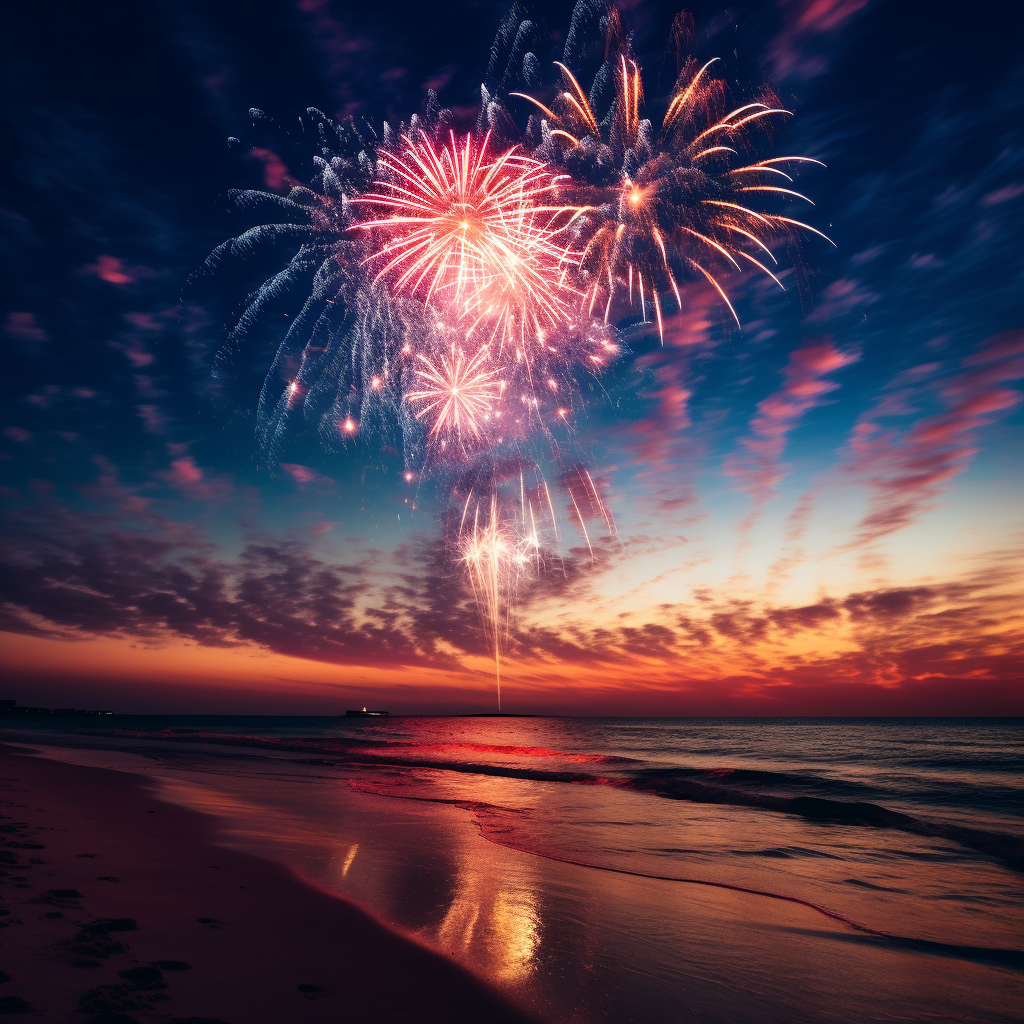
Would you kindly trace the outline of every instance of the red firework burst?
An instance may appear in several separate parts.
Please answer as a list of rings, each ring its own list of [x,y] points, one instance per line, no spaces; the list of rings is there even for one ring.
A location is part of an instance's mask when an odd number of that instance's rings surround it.
[[[494,155],[489,152],[490,134],[479,141],[468,135],[460,141],[452,132],[447,143],[438,148],[426,133],[419,139],[405,137],[401,152],[379,152],[379,169],[383,171],[375,190],[351,200],[376,214],[353,227],[373,234],[383,243],[365,262],[379,264],[377,279],[388,278],[394,292],[418,296],[426,303],[445,303],[454,309],[459,319],[471,321],[466,333],[485,323],[494,342],[543,338],[544,330],[570,321],[570,298],[577,295],[565,281],[567,267],[580,259],[560,241],[578,209],[548,204],[559,179],[545,164],[524,155],[516,147]]]

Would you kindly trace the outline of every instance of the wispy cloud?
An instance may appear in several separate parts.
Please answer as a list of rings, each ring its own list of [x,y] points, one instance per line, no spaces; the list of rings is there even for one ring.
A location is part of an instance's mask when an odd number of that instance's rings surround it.
[[[882,399],[875,408],[859,418],[848,443],[849,459],[845,470],[864,481],[872,492],[867,511],[857,526],[849,547],[864,546],[910,525],[935,506],[937,499],[977,454],[979,431],[1021,401],[1021,393],[1006,384],[1024,377],[1024,330],[1006,332],[986,342],[979,352],[962,360],[959,371],[940,377],[932,377]],[[900,411],[909,394],[922,399],[936,396],[942,411],[917,418],[907,429],[887,428],[881,420]]]
[[[46,508],[17,512],[7,521],[9,544],[3,549],[0,630],[67,642],[101,636],[158,647],[184,641],[206,647],[258,649],[332,665],[440,668],[458,677],[489,653],[475,608],[441,542],[423,538],[391,558],[365,557],[341,563],[315,555],[302,543],[254,537],[231,559],[193,531],[150,514],[143,506],[129,522],[64,508],[51,499]],[[727,700],[762,710],[793,708],[808,694],[842,714],[843,702],[909,688],[920,698],[927,680],[939,689],[956,679],[991,690],[993,701],[1019,683],[1021,655],[1019,585],[1006,555],[996,554],[964,578],[822,596],[813,603],[788,605],[732,599],[707,590],[641,618],[594,620],[589,587],[617,563],[614,547],[603,545],[592,559],[582,552],[539,580],[511,628],[508,651],[509,685],[542,686],[553,700],[568,679],[612,712],[621,696],[682,701]],[[112,479],[98,495],[113,501],[123,489]],[[543,611],[557,601],[558,616]]]
[[[750,422],[748,434],[740,439],[738,450],[725,460],[724,473],[734,478],[754,502],[754,509],[741,528],[749,531],[760,509],[774,494],[786,470],[781,460],[788,436],[808,411],[823,403],[828,395],[840,386],[828,377],[859,358],[858,352],[841,350],[830,340],[820,340],[793,351],[783,375],[783,386],[758,404],[756,413]]]
[[[783,24],[771,43],[770,52],[774,73],[779,78],[810,78],[823,72],[828,67],[825,52],[819,41],[821,36],[828,36],[847,26],[851,19],[867,5],[870,0],[780,0],[779,11]]]

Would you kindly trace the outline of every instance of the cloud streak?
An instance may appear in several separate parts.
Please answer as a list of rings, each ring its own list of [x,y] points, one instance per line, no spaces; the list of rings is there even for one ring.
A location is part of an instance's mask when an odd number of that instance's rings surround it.
[[[865,546],[908,526],[935,507],[938,499],[978,452],[978,433],[1020,402],[1022,393],[1006,384],[1024,378],[1024,330],[1014,330],[989,339],[978,352],[962,360],[959,371],[938,382],[931,379],[896,395],[886,395],[871,411],[860,418],[848,441],[849,461],[844,469],[865,482],[871,493],[868,510],[856,526],[849,548]],[[924,388],[937,395],[942,411],[918,418],[907,430],[887,429],[879,420],[900,411],[908,397],[921,395]]]
[[[840,386],[828,377],[859,359],[858,352],[841,350],[830,340],[819,340],[794,351],[784,372],[784,385],[757,405],[757,412],[750,422],[748,434],[740,439],[738,450],[724,462],[724,472],[735,480],[754,502],[754,509],[741,526],[741,532],[748,532],[762,507],[775,493],[785,473],[781,458],[788,436],[810,410],[824,403],[828,395]]]

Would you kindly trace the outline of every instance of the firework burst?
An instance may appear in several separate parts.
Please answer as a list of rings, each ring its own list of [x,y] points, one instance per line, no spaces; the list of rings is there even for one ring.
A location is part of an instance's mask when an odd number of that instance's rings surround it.
[[[576,263],[580,255],[565,248],[566,230],[580,211],[548,202],[559,180],[544,163],[521,154],[516,146],[492,155],[489,132],[479,143],[471,134],[460,140],[451,131],[447,143],[438,147],[425,132],[417,139],[406,137],[400,152],[379,151],[377,188],[351,200],[357,207],[371,211],[371,218],[357,222],[354,228],[380,239],[380,246],[364,260],[376,269],[376,280],[388,279],[394,292],[418,296],[426,305],[449,306],[460,321],[468,321],[467,335],[482,323],[499,350],[507,344],[532,345],[552,331],[571,324],[570,302],[574,289],[566,283],[566,265]]]
[[[726,276],[750,267],[785,290],[777,275],[772,243],[791,232],[809,232],[827,239],[819,230],[778,209],[792,202],[812,202],[791,186],[793,167],[821,162],[801,155],[757,159],[756,152],[772,124],[792,115],[769,96],[730,108],[724,82],[711,76],[714,60],[701,65],[691,58],[684,61],[658,130],[645,116],[642,73],[622,34],[617,15],[604,18],[607,58],[588,95],[566,63],[556,61],[560,86],[549,106],[525,91],[508,93],[535,110],[528,133],[540,137],[532,155],[570,171],[568,191],[580,209],[575,235],[581,254],[577,265],[585,312],[610,322],[625,308],[640,310],[643,320],[655,322],[663,338],[666,303],[682,311],[681,281],[705,279],[716,291],[739,327],[739,317],[723,283]],[[578,5],[573,23],[592,10],[588,3]]]
[[[421,390],[406,392],[406,400],[419,406],[416,416],[419,420],[430,415],[433,422],[430,431],[431,436],[447,433],[453,434],[460,440],[480,437],[482,421],[502,415],[494,408],[505,387],[504,382],[496,379],[499,369],[488,366],[488,348],[482,348],[468,359],[460,348],[453,343],[449,354],[442,354],[434,362],[421,353],[417,357],[421,364],[414,372]]]

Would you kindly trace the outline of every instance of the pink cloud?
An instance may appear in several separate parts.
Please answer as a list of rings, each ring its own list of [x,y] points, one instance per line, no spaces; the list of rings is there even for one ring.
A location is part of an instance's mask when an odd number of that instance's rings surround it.
[[[318,473],[314,470],[301,464],[281,463],[281,467],[299,484],[315,484],[323,486],[330,486],[335,482],[330,478]]]
[[[653,496],[660,510],[675,515],[682,507],[695,504],[696,500],[693,488],[685,483],[678,464],[694,458],[699,442],[692,437],[690,410],[692,390],[688,383],[688,354],[711,342],[710,331],[713,324],[711,308],[720,304],[719,298],[707,289],[691,288],[684,295],[683,310],[666,317],[664,335],[665,347],[637,360],[637,365],[649,368],[657,385],[645,396],[654,403],[646,416],[630,425],[632,455],[631,464],[646,467],[637,477],[644,482],[657,484]]]
[[[1024,360],[1017,356],[1024,351],[1024,329],[997,334],[981,351],[961,361],[964,368],[936,391],[944,410],[921,417],[903,432],[884,429],[877,419],[891,414],[881,402],[855,425],[847,445],[850,457],[846,471],[864,478],[872,492],[868,507],[848,548],[869,544],[908,525],[929,511],[952,480],[965,470],[979,449],[976,438],[978,431],[1021,401],[1021,393],[1004,385],[1024,377]]]
[[[1007,358],[1017,355],[1024,354],[1024,331],[1017,330],[1003,332],[990,339],[991,343],[974,355],[963,360],[964,366],[973,366],[988,363],[994,360]]]
[[[171,461],[169,467],[165,470],[154,473],[156,478],[181,492],[189,501],[221,504],[231,499],[235,492],[231,478],[225,475],[215,476],[198,465],[194,457],[185,453],[186,446],[171,444],[167,446]]]
[[[59,396],[61,389],[55,385],[50,385],[43,388],[42,392],[38,394],[27,395],[26,400],[37,407],[43,409],[49,408],[54,400]]]
[[[29,312],[9,312],[4,325],[4,333],[10,337],[22,341],[41,343],[49,340],[46,332],[39,326],[33,313]]]
[[[140,344],[136,343],[129,345],[125,345],[112,341],[111,346],[122,352],[135,369],[140,369],[151,364],[154,360],[154,356],[143,348]]]
[[[798,13],[793,23],[794,30],[818,34],[836,30],[852,15],[865,6],[868,0],[804,0],[800,5],[789,3],[789,8],[798,7]]]
[[[159,434],[163,433],[166,428],[166,420],[162,413],[156,405],[148,404],[137,405],[137,411],[149,432]]]
[[[253,148],[248,155],[263,162],[263,180],[266,187],[280,192],[290,187],[293,183],[286,166],[279,156],[271,150],[264,148]]]
[[[298,483],[308,483],[312,482],[317,478],[317,474],[312,470],[302,465],[282,463],[282,468],[292,476]]]
[[[112,284],[124,285],[133,283],[138,279],[130,273],[120,259],[109,255],[100,255],[95,263],[83,267],[84,271]]]
[[[833,33],[844,26],[858,12],[867,5],[868,0],[781,0],[780,9],[784,24],[769,46],[776,77],[810,78],[824,71],[828,63],[814,45],[820,36]]]
[[[195,483],[203,479],[203,474],[191,457],[183,457],[172,461],[171,466],[171,475],[174,481],[181,484]]]
[[[370,65],[366,54],[375,47],[373,41],[368,36],[356,34],[345,24],[332,17],[329,0],[299,0],[297,7],[308,16],[312,36],[328,58],[328,72],[334,80],[341,82],[352,82],[362,70]],[[345,105],[349,107],[361,107],[365,105],[361,100]]]
[[[788,435],[808,411],[822,403],[826,395],[837,389],[839,385],[827,379],[828,375],[856,361],[860,353],[838,350],[829,339],[805,346],[791,353],[782,388],[770,395],[757,405],[757,413],[750,422],[748,435],[740,440],[740,450],[726,460],[724,468],[727,475],[734,477],[755,503],[754,516],[762,504],[772,497],[785,469],[780,460]],[[746,529],[753,525],[752,519],[746,523]]]
[[[457,70],[456,66],[452,65],[448,65],[436,72],[424,82],[424,88],[439,92],[451,81]]]
[[[652,394],[656,404],[650,415],[630,426],[630,432],[639,438],[633,463],[648,466],[643,476],[657,475],[672,466],[676,438],[691,425],[688,408],[691,392],[683,383],[684,368],[677,364],[669,363],[657,367],[653,372],[659,386]]]
[[[131,325],[138,329],[151,332],[160,331],[162,328],[161,324],[156,321],[153,314],[137,312],[126,312],[124,317]]]
[[[683,289],[683,309],[665,317],[664,322],[664,340],[666,345],[687,346],[705,344],[710,341],[710,330],[713,325],[712,309],[720,306],[720,298],[708,288],[690,286]]]
[[[857,309],[873,304],[879,299],[879,295],[862,286],[860,282],[852,279],[840,279],[828,285],[822,292],[815,309],[806,318],[808,322],[820,322],[836,318]]]
[[[1011,183],[999,189],[990,192],[982,197],[982,203],[987,206],[995,205],[1012,200],[1024,193],[1024,184],[1020,183]]]

